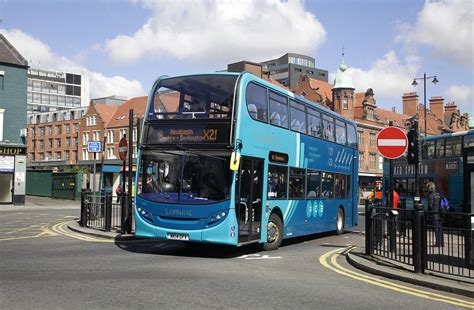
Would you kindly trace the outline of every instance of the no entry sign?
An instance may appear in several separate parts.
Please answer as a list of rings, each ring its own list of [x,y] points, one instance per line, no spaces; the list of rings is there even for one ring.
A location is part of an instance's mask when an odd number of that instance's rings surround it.
[[[125,137],[122,137],[120,141],[119,142],[119,158],[123,161],[125,161],[127,156],[128,149],[128,145],[127,141]]]
[[[406,134],[400,129],[396,127],[388,127],[379,132],[376,139],[377,147],[380,154],[385,157],[389,159],[394,159],[398,158],[403,155],[406,151],[408,146],[408,140]]]

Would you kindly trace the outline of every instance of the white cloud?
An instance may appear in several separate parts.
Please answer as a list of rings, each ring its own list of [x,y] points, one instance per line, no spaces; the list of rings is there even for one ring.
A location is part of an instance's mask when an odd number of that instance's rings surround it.
[[[445,99],[449,102],[454,101],[458,107],[462,112],[468,112],[472,116],[474,113],[474,107],[472,99],[474,95],[474,91],[473,86],[461,85],[452,85],[444,91]]]
[[[377,98],[378,97],[387,97],[400,98],[404,92],[413,91],[411,84],[412,80],[420,66],[420,60],[416,57],[411,56],[404,59],[404,61],[400,61],[394,51],[390,51],[381,58],[375,61],[367,71],[359,68],[349,67],[346,72],[352,77],[354,86],[356,88],[356,92],[365,92],[368,88],[372,88]],[[397,102],[385,103],[393,105],[394,103],[401,102],[401,99],[397,99]]]
[[[105,48],[108,52],[112,61],[116,63],[133,63],[145,58],[172,57],[202,63],[220,65],[241,60],[261,61],[273,57],[279,56],[290,51],[307,54],[316,50],[325,39],[326,31],[313,14],[305,10],[303,0],[250,0],[190,1],[184,6],[182,1],[163,1],[142,0],[143,5],[153,11],[153,16],[137,31],[131,36],[121,35],[106,42]]]
[[[76,63],[68,58],[57,55],[51,50],[49,46],[38,39],[20,30],[8,30],[0,29],[0,31],[24,57],[28,60],[31,67],[39,67],[51,70],[79,72],[87,74],[89,77],[90,97],[93,98],[115,95],[131,97],[147,94],[138,80],[129,80],[123,77],[119,76],[108,77],[98,72],[91,71],[81,65]]]
[[[462,64],[474,69],[473,56],[473,15],[474,9],[472,0],[441,0],[439,1],[426,1],[422,11],[419,12],[417,20],[414,25],[405,24],[400,27],[400,34],[397,36],[396,41],[406,43],[409,48],[419,45],[426,45],[432,47],[435,54],[444,57],[453,62]]]

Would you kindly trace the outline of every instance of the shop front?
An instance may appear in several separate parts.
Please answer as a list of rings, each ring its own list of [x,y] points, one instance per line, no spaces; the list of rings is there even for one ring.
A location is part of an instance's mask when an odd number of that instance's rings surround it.
[[[24,205],[25,201],[25,191],[26,159],[26,146],[20,144],[0,143],[0,204],[5,204]]]

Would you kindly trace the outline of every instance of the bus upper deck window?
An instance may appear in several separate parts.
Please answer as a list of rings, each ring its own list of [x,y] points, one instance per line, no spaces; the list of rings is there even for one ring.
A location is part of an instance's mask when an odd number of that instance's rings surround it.
[[[335,129],[336,133],[336,142],[343,145],[346,145],[347,141],[346,134],[346,127],[344,122],[337,120],[336,121],[336,125]]]
[[[325,114],[323,114],[323,119],[322,123],[323,127],[322,131],[323,135],[323,138],[330,141],[334,141],[334,121],[332,117]]]
[[[424,141],[422,151],[422,158],[426,159],[430,158],[434,158],[435,152],[435,141],[433,140],[429,141]]]
[[[439,139],[437,140],[436,141],[436,156],[437,158],[441,158],[445,156],[445,139]]]
[[[308,132],[311,136],[320,137],[321,137],[322,134],[321,123],[320,113],[312,109],[308,108],[308,112],[307,116],[308,122]]]
[[[348,145],[354,148],[358,147],[357,146],[357,138],[356,131],[355,127],[351,124],[347,124],[347,135]]]
[[[275,125],[281,127],[288,128],[288,108],[287,97],[278,94],[270,91],[269,94],[270,124]]]
[[[246,100],[247,108],[249,113],[252,118],[260,121],[267,122],[267,114],[268,116],[267,107],[267,89],[254,83],[250,83],[247,87],[246,96]]]
[[[446,149],[445,153],[446,157],[455,156],[460,156],[461,154],[461,141],[462,137],[460,136],[458,137],[453,137],[446,139]]]
[[[306,133],[306,119],[305,106],[293,100],[290,100],[290,106],[291,126],[291,130],[298,131],[296,132]]]

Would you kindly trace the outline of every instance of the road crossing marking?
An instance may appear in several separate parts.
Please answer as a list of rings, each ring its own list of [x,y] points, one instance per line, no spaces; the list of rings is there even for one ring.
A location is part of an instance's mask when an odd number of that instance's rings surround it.
[[[337,257],[341,255],[344,251],[349,251],[354,247],[345,247],[347,248],[334,250],[322,255],[319,259],[320,263],[325,267],[335,272],[348,277],[374,285],[378,286],[399,292],[427,299],[451,304],[462,307],[474,309],[474,302],[464,300],[430,292],[421,290],[398,284],[393,282],[380,279],[351,271],[341,266],[337,262]],[[326,260],[330,257],[331,264]]]
[[[252,254],[246,254],[238,257],[237,258],[249,260],[266,259],[279,259],[283,257],[279,256],[275,256],[273,257],[268,255]]]

